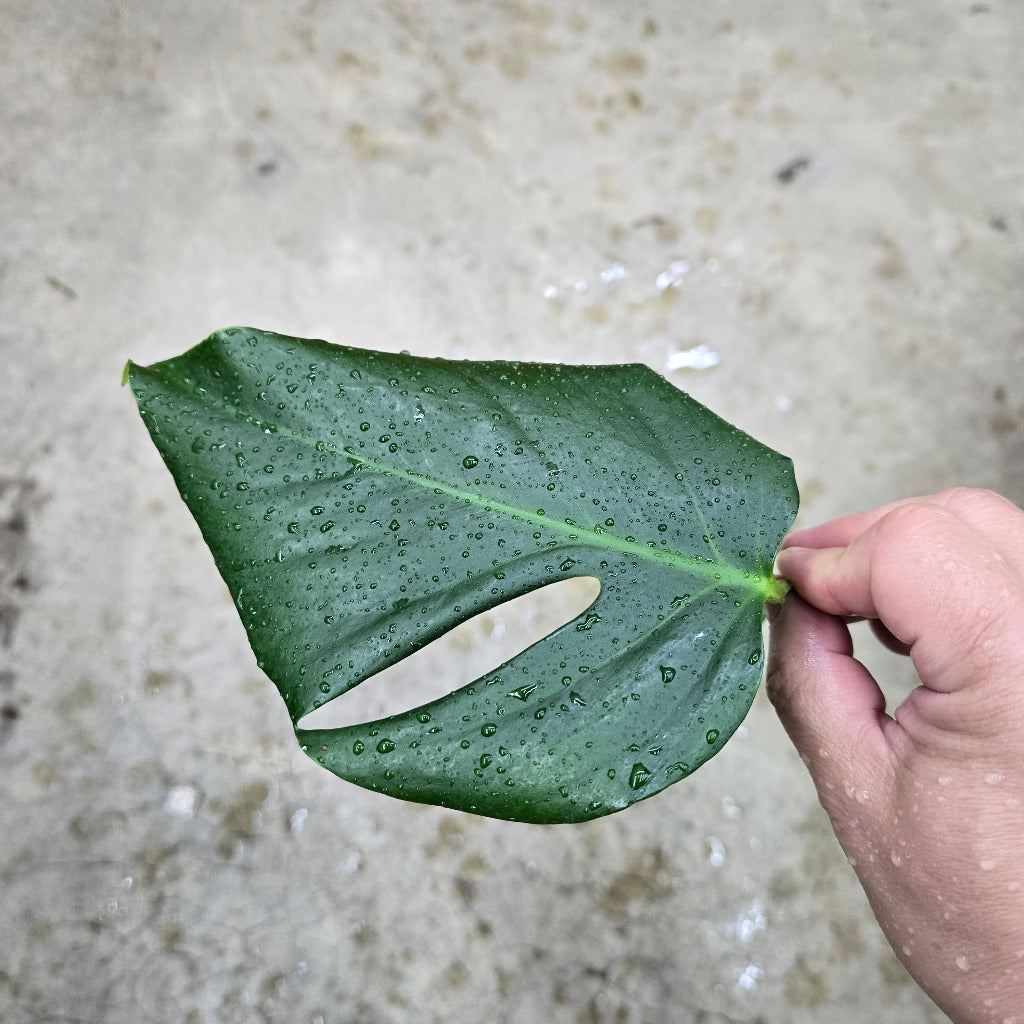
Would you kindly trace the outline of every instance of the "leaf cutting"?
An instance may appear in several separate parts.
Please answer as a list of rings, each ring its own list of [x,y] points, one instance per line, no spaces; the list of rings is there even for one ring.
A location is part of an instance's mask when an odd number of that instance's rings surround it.
[[[512,820],[549,823],[587,820],[627,807],[688,775],[721,749],[750,707],[762,672],[764,602],[782,600],[786,585],[771,575],[775,555],[799,503],[790,461],[738,430],[642,365],[591,366],[435,359],[337,346],[245,327],[219,331],[181,356],[145,367],[129,363],[126,374],[146,426],[194,516],[235,602],[258,662],[282,694],[301,746],[317,762],[348,781],[394,796]],[[600,594],[581,615],[485,676],[437,700],[382,720],[328,730],[302,729],[303,717],[479,613],[547,584],[574,576],[596,577]]]

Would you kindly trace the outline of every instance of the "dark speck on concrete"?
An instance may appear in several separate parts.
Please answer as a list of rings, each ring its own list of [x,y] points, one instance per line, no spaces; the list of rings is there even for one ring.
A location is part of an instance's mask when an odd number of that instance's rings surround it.
[[[9,739],[14,730],[15,724],[20,715],[18,708],[10,704],[5,704],[0,709],[0,745]]]
[[[791,184],[796,178],[810,167],[811,161],[809,157],[803,156],[797,156],[785,164],[776,171],[775,178],[782,184]]]

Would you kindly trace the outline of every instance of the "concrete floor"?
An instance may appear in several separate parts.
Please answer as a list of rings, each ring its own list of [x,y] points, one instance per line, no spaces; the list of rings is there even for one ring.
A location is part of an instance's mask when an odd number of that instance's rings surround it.
[[[9,1024],[124,1022],[343,1024],[486,1021],[585,1024],[936,1024],[943,1020],[890,954],[817,804],[809,780],[762,696],[729,748],[690,779],[631,811],[580,827],[532,828],[399,803],[341,783],[299,753],[277,692],[257,669],[226,591],[119,381],[124,359],[161,360],[232,322],[423,355],[646,362],[717,411],[796,460],[805,522],[959,482],[991,486],[1024,503],[1024,11],[1012,0],[691,3],[436,2],[5,2],[0,8],[0,393],[5,411],[0,465],[0,1019]],[[396,690],[411,696],[413,677],[441,673],[454,682],[496,662],[558,613],[548,605],[493,612],[397,674]],[[911,684],[906,667],[866,647],[895,698]],[[353,719],[385,701],[369,684],[350,698]]]

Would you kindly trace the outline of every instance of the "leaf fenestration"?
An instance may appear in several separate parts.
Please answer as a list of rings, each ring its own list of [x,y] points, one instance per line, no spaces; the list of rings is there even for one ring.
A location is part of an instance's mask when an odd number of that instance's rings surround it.
[[[280,690],[304,751],[342,778],[391,795],[504,818],[538,822],[580,821],[609,813],[652,795],[696,769],[721,748],[746,714],[761,676],[763,607],[784,592],[771,573],[776,551],[797,510],[792,463],[716,416],[646,367],[452,361],[361,350],[246,328],[218,332],[181,356],[145,368],[130,363],[128,377],[144,421],[204,535],[237,606],[258,662]],[[480,612],[547,584],[574,576],[594,576],[602,588],[587,611],[493,672],[437,701],[380,721],[330,730],[304,730],[301,718]]]

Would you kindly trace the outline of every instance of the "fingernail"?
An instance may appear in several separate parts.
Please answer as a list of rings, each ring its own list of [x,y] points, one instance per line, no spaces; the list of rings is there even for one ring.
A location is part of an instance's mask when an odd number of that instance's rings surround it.
[[[769,602],[765,604],[765,614],[767,619],[770,623],[775,621],[780,613],[781,607],[780,603]]]

